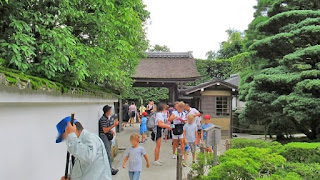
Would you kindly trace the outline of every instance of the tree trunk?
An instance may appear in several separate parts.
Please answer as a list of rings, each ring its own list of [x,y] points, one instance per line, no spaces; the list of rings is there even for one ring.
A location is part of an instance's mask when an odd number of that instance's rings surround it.
[[[309,130],[309,134],[306,136],[311,140],[313,140],[317,138],[318,131],[316,130],[318,130],[318,126],[319,124],[315,121],[314,120],[311,124],[311,133]]]
[[[312,122],[311,133],[309,129],[303,126],[297,121],[295,119],[291,118],[291,120],[297,129],[299,131],[304,134],[309,138],[307,139],[313,140],[317,138],[317,125],[313,125],[315,124],[313,123]]]

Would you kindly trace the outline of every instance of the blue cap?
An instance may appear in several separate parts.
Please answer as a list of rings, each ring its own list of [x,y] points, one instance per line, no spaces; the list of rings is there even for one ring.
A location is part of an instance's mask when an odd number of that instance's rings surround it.
[[[57,140],[56,138],[56,143],[59,143],[63,141],[62,136],[63,132],[64,133],[68,123],[69,122],[71,121],[71,116],[67,116],[69,117],[66,117],[59,122],[56,126],[58,133]],[[78,121],[74,119],[74,123]]]

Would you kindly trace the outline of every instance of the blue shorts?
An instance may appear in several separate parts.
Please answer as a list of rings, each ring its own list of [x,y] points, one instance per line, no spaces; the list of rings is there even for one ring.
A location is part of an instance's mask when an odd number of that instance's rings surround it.
[[[142,172],[138,171],[129,171],[129,179],[132,180],[139,180],[140,176],[140,173]]]
[[[140,133],[142,136],[142,134],[147,132],[147,128],[145,124],[141,124],[143,125],[140,125]]]

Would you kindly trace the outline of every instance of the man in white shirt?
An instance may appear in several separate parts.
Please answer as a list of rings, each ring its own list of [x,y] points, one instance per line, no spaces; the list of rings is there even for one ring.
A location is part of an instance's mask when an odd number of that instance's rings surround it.
[[[185,107],[186,116],[190,115],[194,115],[195,117],[194,124],[196,124],[199,133],[202,131],[200,131],[202,116],[201,118],[202,114],[202,113],[195,108],[190,107],[190,105],[188,104],[186,104]],[[199,135],[197,140],[199,143],[199,137],[200,137]]]
[[[201,120],[200,115],[201,117],[201,113],[195,108],[190,107],[190,106],[189,104],[185,104],[185,108],[186,116],[188,116],[190,114],[195,116],[195,120],[194,123],[199,127],[201,126],[201,122],[200,122]]]

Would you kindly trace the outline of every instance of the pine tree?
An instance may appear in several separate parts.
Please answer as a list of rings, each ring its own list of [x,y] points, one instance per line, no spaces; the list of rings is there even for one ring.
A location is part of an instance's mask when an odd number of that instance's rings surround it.
[[[266,6],[267,16],[260,15],[253,21],[254,25],[247,33],[250,38],[248,41],[249,50],[253,52],[252,67],[252,71],[242,75],[243,79],[240,92],[242,94],[241,98],[247,102],[245,111],[240,115],[243,120],[258,121],[275,126],[277,135],[280,135],[293,127],[300,132],[306,134],[309,139],[316,139],[319,132],[320,118],[320,12],[320,0],[277,0]],[[257,18],[261,20],[259,23],[255,23]]]

